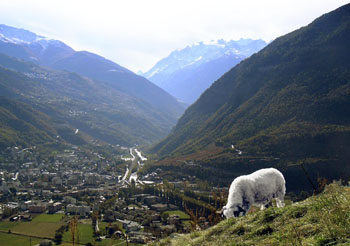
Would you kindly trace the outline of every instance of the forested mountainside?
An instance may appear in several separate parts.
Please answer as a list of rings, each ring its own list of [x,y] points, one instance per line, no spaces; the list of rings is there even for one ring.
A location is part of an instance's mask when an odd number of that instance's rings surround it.
[[[143,77],[135,74],[132,72],[102,57],[92,53],[84,51],[80,51],[68,56],[54,63],[50,67],[55,69],[71,71],[86,76],[90,78],[108,83],[110,87],[130,96],[143,100],[154,108],[161,112],[174,122],[179,118],[184,111],[184,105],[180,103],[172,96]]]
[[[131,96],[111,87],[108,83],[87,78],[74,73],[43,68],[37,65],[4,55],[0,55],[0,78],[1,96],[11,100],[16,105],[26,104],[23,109],[27,107],[32,109],[34,114],[40,112],[40,117],[34,117],[43,121],[49,127],[48,135],[56,138],[58,136],[71,143],[78,144],[84,144],[89,140],[96,139],[110,143],[130,146],[134,144],[149,144],[167,135],[176,118],[171,118],[143,100]],[[26,121],[25,115],[15,115],[19,121]],[[18,142],[14,140],[6,141],[8,146]],[[21,139],[21,132],[13,132]],[[76,129],[80,130],[79,134],[75,134]],[[37,142],[34,137],[32,142]],[[13,113],[10,107],[9,113]]]
[[[345,163],[349,157],[350,139],[350,60],[350,9],[349,4],[316,19],[309,25],[276,39],[264,49],[245,60],[224,75],[202,94],[199,100],[187,109],[170,135],[164,140],[153,147],[152,151],[162,157],[171,156],[177,158],[200,160],[209,167],[217,167],[235,172],[242,168],[242,163],[254,163],[258,166],[269,165],[288,166],[302,162],[313,163]],[[166,158],[161,165],[171,163],[171,158]]]
[[[180,103],[172,96],[146,79],[119,65],[105,58],[93,53],[85,51],[76,51],[59,40],[52,40],[23,29],[20,29],[4,25],[0,25],[0,52],[9,56],[18,58],[35,63],[35,64],[59,70],[64,70],[77,73],[83,76],[86,76],[97,81],[101,81],[103,86],[107,83],[109,87],[137,100],[144,102],[159,112],[172,123],[168,127],[168,131],[174,126],[177,120],[184,111],[184,105]]]
[[[46,115],[35,110],[25,104],[11,100],[1,96],[0,99],[0,123],[1,127],[0,136],[0,149],[10,146],[18,145],[25,146],[33,144],[33,145],[48,142],[54,142],[57,135],[58,135],[57,130],[52,127],[51,124],[50,118]]]

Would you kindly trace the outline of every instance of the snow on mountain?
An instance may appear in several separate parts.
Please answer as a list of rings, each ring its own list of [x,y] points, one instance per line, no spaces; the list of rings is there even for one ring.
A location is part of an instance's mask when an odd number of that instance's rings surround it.
[[[27,47],[31,50],[35,50],[35,52],[44,52],[48,47],[57,48],[61,48],[67,50],[73,50],[62,42],[57,40],[47,38],[36,34],[27,30],[13,27],[2,24],[0,24],[0,41],[6,43],[18,45],[22,45]],[[38,57],[32,57],[37,58]]]
[[[145,77],[152,81],[152,77],[156,75],[163,74],[169,74],[173,73],[178,70],[182,69],[188,66],[192,65],[198,66],[204,63],[218,58],[224,55],[230,54],[234,54],[242,56],[242,58],[245,58],[256,52],[265,46],[266,44],[263,40],[241,39],[236,41],[232,40],[228,41],[221,39],[219,40],[214,40],[203,42],[199,42],[188,46],[183,49],[171,52],[169,56],[161,60],[152,68],[148,71],[142,74]]]
[[[45,38],[40,36],[39,36],[29,31],[22,29],[20,29],[1,24],[0,27],[0,32],[3,37],[6,37],[6,39],[8,42],[12,42],[17,44],[20,43],[26,43],[28,44],[34,42],[39,38]]]
[[[48,39],[48,38],[41,36],[26,30],[12,27],[5,25],[1,24],[3,25],[0,25],[0,39],[5,42],[16,44],[28,44],[26,45],[39,44],[44,49],[45,49],[50,45],[59,46],[63,44],[63,43],[57,40]]]
[[[226,41],[222,39],[203,42],[199,42],[188,46],[183,49],[171,52],[169,56],[161,60],[151,69],[145,73],[140,74],[147,78],[157,85],[171,94],[178,99],[188,104],[192,103],[199,97],[201,93],[226,72],[241,61],[266,46],[266,43],[262,40],[242,39],[235,41]]]

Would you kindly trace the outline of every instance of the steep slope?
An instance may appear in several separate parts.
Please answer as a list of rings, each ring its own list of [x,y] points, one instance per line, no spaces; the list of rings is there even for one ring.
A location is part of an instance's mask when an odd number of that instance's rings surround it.
[[[107,82],[114,88],[125,94],[144,101],[160,111],[170,119],[174,124],[178,118],[183,113],[184,109],[183,105],[179,103],[170,95],[144,78],[135,74],[127,69],[122,67],[115,63],[95,54],[84,51],[77,52],[62,42],[57,40],[52,40],[35,34],[29,31],[4,25],[0,25],[0,53],[30,61],[40,65],[56,69],[62,69],[80,74],[101,81]]]
[[[0,53],[30,61],[39,64],[43,64],[47,66],[52,63],[62,58],[75,52],[73,49],[62,42],[61,41],[48,39],[42,36],[37,35],[29,31],[22,29],[20,29],[1,24],[0,27]]]
[[[271,207],[263,211],[253,211],[246,216],[237,218],[226,219],[218,224],[206,230],[200,231],[196,231],[186,235],[178,235],[164,239],[150,245],[155,245],[182,246],[186,245],[197,246],[217,246],[215,245],[229,246],[233,245],[238,246],[254,245],[258,246],[301,245],[349,245],[350,239],[348,231],[350,227],[348,216],[350,216],[350,191],[348,187],[340,187],[336,185],[331,185],[326,187],[326,191],[319,195],[311,197],[304,201],[292,204],[282,208]]]
[[[233,159],[241,157],[241,163],[251,161],[258,162],[266,157],[272,158],[269,165],[288,165],[308,158],[314,161],[322,160],[326,162],[337,161],[344,163],[349,156],[350,142],[350,57],[350,6],[346,5],[317,19],[309,25],[277,39],[261,51],[242,62],[224,75],[202,94],[199,100],[189,108],[181,118],[172,133],[163,141],[152,149],[161,156],[179,156],[192,153],[192,158],[200,158],[198,150],[212,150],[210,159],[221,155],[221,160],[216,160],[216,164],[229,169]]]
[[[141,99],[155,108],[166,114],[169,118],[175,122],[177,119],[184,112],[184,107],[171,96],[163,90],[156,86],[146,79],[102,57],[92,53],[84,51],[77,52],[58,61],[52,64],[51,67],[57,69],[71,71],[98,80],[106,82],[113,88],[133,97]]]
[[[0,96],[19,101],[40,112],[51,119],[47,124],[53,129],[51,135],[58,135],[66,141],[76,144],[82,144],[86,142],[76,138],[97,139],[111,143],[131,146],[135,144],[149,144],[166,135],[174,122],[158,110],[142,100],[132,97],[113,88],[106,83],[85,78],[73,73],[43,68],[37,65],[0,54]],[[75,129],[79,129],[79,135],[75,134]]]
[[[175,97],[188,104],[191,104],[196,101],[203,92],[215,81],[219,78],[226,72],[237,64],[246,57],[243,56],[233,55],[224,55],[218,58],[204,63],[197,66],[191,66],[185,67],[170,74],[168,78],[162,83],[162,88],[168,92]]]
[[[206,43],[201,42],[173,52],[167,57],[159,61],[156,65],[143,75],[159,86],[164,89],[177,98],[189,104],[197,100],[201,93],[211,85],[216,80],[231,68],[247,57],[263,48],[267,44],[261,40],[242,39],[237,41],[229,41],[227,42],[223,40],[213,41]]]
[[[51,125],[52,123],[50,118],[46,115],[37,111],[25,104],[0,96],[0,149],[2,149],[9,146],[20,145],[24,147],[37,144],[56,141],[57,131]]]

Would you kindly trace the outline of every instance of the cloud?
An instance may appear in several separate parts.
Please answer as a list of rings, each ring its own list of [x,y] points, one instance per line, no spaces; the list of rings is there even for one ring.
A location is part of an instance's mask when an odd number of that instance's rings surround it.
[[[254,0],[217,0],[213,1],[201,0],[180,0],[176,1],[162,0],[134,0],[124,1],[102,0],[98,1],[84,0],[49,0],[2,0],[0,4],[0,22],[6,24],[27,29],[50,38],[58,39],[78,50],[87,50],[95,52],[120,64],[134,71],[148,69],[160,59],[168,55],[172,50],[184,47],[195,42],[222,38],[227,39],[238,39],[242,37],[259,38],[269,41],[277,37],[309,23],[315,18],[348,2],[341,0],[283,0]]]

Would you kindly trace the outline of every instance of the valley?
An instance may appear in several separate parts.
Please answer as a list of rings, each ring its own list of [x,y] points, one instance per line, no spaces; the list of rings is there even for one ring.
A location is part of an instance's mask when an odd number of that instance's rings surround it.
[[[349,230],[350,127],[350,3],[317,18],[308,24],[267,42],[259,38],[220,39],[205,41],[178,38],[189,43],[168,53],[156,41],[140,59],[147,59],[156,54],[170,54],[159,60],[145,72],[135,73],[111,60],[90,51],[76,50],[59,40],[51,39],[27,30],[0,24],[0,245],[99,245],[233,245],[346,245],[350,243]],[[251,196],[270,203],[264,212],[253,206],[247,211],[251,202],[243,188],[233,196],[230,185],[235,178],[269,167],[278,168],[286,182],[285,208],[277,208],[273,199],[277,194],[270,192],[268,199],[254,191]],[[222,218],[222,211],[228,212],[226,205],[237,214],[243,211],[241,218]],[[245,185],[251,188],[259,185],[249,176]],[[120,38],[129,33],[132,29],[120,34]]]
[[[93,149],[83,148],[76,146],[45,154],[42,146],[33,146],[23,149],[18,147],[8,148],[1,153],[0,177],[2,181],[0,186],[1,194],[0,198],[1,210],[0,233],[10,233],[12,239],[0,237],[0,241],[5,240],[21,240],[25,242],[48,239],[65,244],[74,243],[67,229],[60,229],[71,227],[72,220],[77,219],[77,232],[80,236],[80,243],[97,243],[97,245],[106,245],[113,242],[123,242],[121,238],[116,238],[111,234],[119,229],[128,235],[130,242],[137,244],[155,240],[175,232],[189,232],[191,228],[189,212],[199,207],[203,209],[201,213],[210,215],[217,210],[212,206],[221,206],[223,197],[211,198],[211,192],[220,193],[218,189],[214,189],[197,182],[192,176],[185,180],[174,182],[166,182],[157,172],[162,173],[160,169],[155,172],[143,174],[137,172],[144,164],[147,159],[137,147],[129,148],[120,146],[108,145]],[[206,228],[215,221],[213,217],[211,220],[202,220],[201,225]],[[206,203],[200,202],[194,199],[199,194]]]
[[[182,171],[209,178],[213,184],[226,185],[235,177],[257,169],[270,166],[277,167],[287,177],[287,190],[295,192],[313,187],[303,178],[309,175],[312,183],[317,184],[317,179],[323,177],[330,180],[342,178],[348,180],[349,140],[350,107],[349,86],[349,60],[343,55],[349,52],[349,27],[347,19],[349,15],[348,5],[320,17],[308,25],[276,39],[259,52],[246,59],[227,72],[202,94],[200,98],[186,110],[171,133],[163,140],[151,148],[150,152],[159,157],[150,168],[167,168],[175,175],[181,176]],[[185,167],[184,162],[197,164],[203,169],[199,170]],[[232,144],[242,152],[241,156],[232,148]],[[329,52],[332,54],[325,64],[325,58]],[[295,178],[300,182],[294,182]]]
[[[140,180],[138,180],[138,174],[139,169],[143,167],[144,163],[140,163],[148,160],[144,156],[142,156],[142,153],[135,148],[130,148],[130,155],[133,157],[131,158],[123,158],[122,156],[122,160],[127,161],[129,161],[129,165],[127,166],[126,171],[122,179],[125,183],[125,181],[132,182],[140,182],[141,184],[144,183]]]

